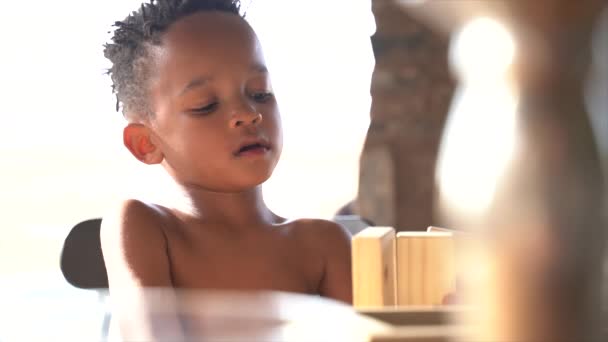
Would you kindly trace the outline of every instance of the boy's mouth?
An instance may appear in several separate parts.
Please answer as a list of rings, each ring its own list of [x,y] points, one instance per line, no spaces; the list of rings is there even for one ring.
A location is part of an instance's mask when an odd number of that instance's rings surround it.
[[[251,141],[243,143],[234,153],[235,156],[240,157],[238,156],[257,155],[265,154],[265,153],[270,150],[270,144],[265,141],[260,139],[260,140]]]

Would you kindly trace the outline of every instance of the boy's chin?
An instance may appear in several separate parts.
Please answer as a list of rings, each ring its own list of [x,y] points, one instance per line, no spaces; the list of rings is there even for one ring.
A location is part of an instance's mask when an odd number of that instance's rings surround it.
[[[199,187],[211,192],[224,193],[237,193],[246,192],[260,186],[270,178],[271,172],[267,174],[254,175],[250,174],[245,177],[233,177],[231,180],[220,186],[203,185]]]
[[[267,173],[269,174],[259,175],[250,175],[235,184],[236,186],[234,190],[237,192],[242,191],[246,191],[256,187],[260,186],[268,180],[271,176],[272,172]]]

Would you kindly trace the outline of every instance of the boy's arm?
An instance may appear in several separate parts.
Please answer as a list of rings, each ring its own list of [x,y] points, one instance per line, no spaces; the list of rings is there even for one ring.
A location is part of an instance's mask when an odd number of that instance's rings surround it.
[[[162,227],[165,220],[165,214],[158,209],[136,200],[128,200],[121,204],[116,212],[103,218],[100,236],[103,255],[108,275],[109,287],[113,311],[119,322],[121,334],[125,340],[154,340],[182,334],[177,320],[169,317],[175,317],[175,295],[169,290],[172,286],[169,258],[167,252],[168,244]],[[152,322],[151,317],[159,307],[168,310],[167,319],[162,322]],[[157,330],[162,326],[162,331]]]
[[[336,299],[352,305],[352,286],[351,253],[351,234],[341,226],[333,222],[327,221],[323,221],[321,233],[319,239],[323,247],[325,258],[325,263],[324,272],[320,287],[320,294],[325,297]]]
[[[100,235],[103,255],[106,266],[110,288],[118,290],[123,287],[172,287],[167,249],[167,242],[162,227],[164,219],[160,210],[136,200],[127,200],[121,204],[117,211],[103,218]]]

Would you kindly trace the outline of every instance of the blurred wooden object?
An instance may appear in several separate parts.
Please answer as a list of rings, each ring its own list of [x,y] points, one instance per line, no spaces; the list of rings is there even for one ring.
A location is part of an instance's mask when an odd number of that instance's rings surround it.
[[[449,232],[398,232],[397,237],[397,302],[398,306],[419,305],[427,305],[436,306],[442,304],[444,297],[455,290],[455,275],[453,234]]]
[[[393,228],[387,227],[369,227],[352,237],[353,297],[353,303],[355,307],[373,307],[394,306],[396,303],[396,283],[395,279],[396,275],[396,247],[395,232]]]
[[[481,211],[473,217],[463,211],[445,206],[441,208],[442,221],[454,228],[475,229],[483,238],[483,252],[476,257],[470,268],[480,267],[482,262],[489,263],[489,272],[476,281],[479,287],[472,297],[482,309],[478,316],[480,339],[510,341],[606,341],[599,334],[607,319],[600,314],[602,261],[606,240],[605,187],[595,139],[584,99],[592,49],[592,33],[600,13],[608,7],[606,0],[466,1],[427,1],[418,6],[404,0],[402,7],[449,34],[477,18],[488,17],[504,26],[513,38],[517,51],[510,70],[511,87],[518,92],[516,135],[517,151],[495,179],[496,190],[489,206],[476,208]],[[471,154],[470,150],[460,150],[460,156]]]

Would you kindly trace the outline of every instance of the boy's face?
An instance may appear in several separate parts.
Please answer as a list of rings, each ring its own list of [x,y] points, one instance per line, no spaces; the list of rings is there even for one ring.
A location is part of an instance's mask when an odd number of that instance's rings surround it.
[[[212,191],[231,192],[244,190],[260,184],[269,178],[279,158],[282,147],[282,137],[279,112],[272,90],[260,45],[254,32],[243,19],[235,15],[217,12],[204,12],[185,17],[174,23],[164,35],[162,47],[156,53],[155,75],[151,79],[151,104],[155,115],[146,123],[151,132],[151,141],[164,155],[163,165],[179,183]]]

